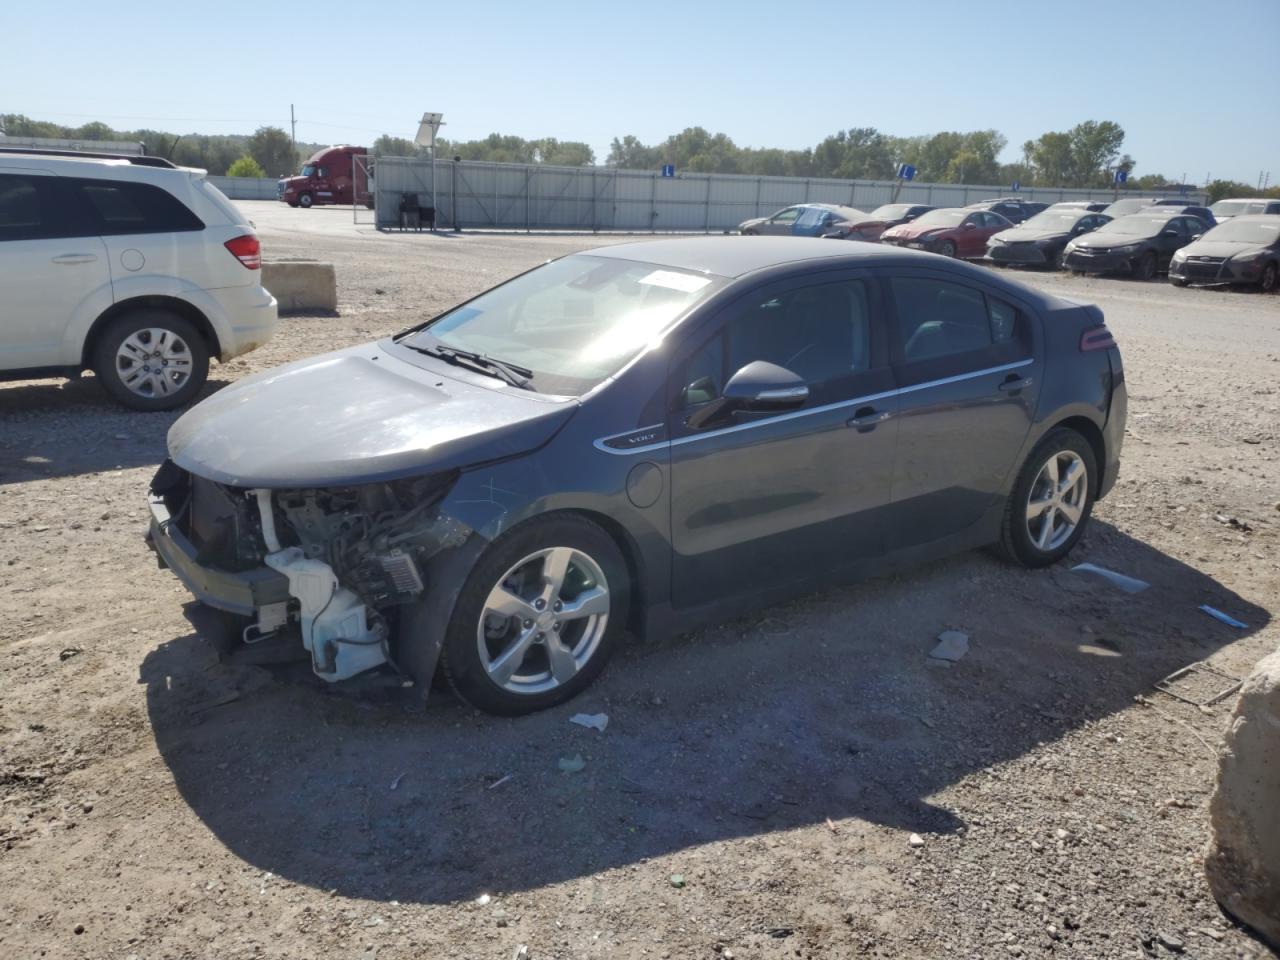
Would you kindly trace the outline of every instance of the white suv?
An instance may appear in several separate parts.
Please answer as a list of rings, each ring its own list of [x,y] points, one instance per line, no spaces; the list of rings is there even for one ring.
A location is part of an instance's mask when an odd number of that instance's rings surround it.
[[[204,386],[211,356],[225,362],[268,341],[277,323],[277,301],[261,286],[260,243],[248,219],[198,170],[179,168],[160,158],[70,154],[0,147],[0,380],[30,379],[52,376],[74,377],[89,368],[117,401],[138,410],[166,410],[188,403]]]

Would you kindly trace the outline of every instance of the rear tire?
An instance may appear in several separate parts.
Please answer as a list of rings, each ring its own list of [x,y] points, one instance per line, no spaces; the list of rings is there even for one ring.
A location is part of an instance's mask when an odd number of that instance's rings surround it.
[[[123,405],[139,411],[165,411],[186,405],[199,393],[207,380],[210,352],[208,343],[192,323],[174,312],[158,308],[141,308],[114,319],[97,338],[93,348],[92,365],[98,379],[109,395]]]
[[[1144,282],[1150,281],[1154,276],[1156,272],[1156,255],[1152,252],[1148,251],[1140,256],[1134,267],[1134,278],[1139,281]]]
[[[1262,293],[1274,293],[1280,284],[1280,268],[1274,261],[1267,264],[1264,268],[1259,283],[1259,288]]]
[[[1082,535],[1090,517],[1100,477],[1093,448],[1084,437],[1070,428],[1058,427],[1045,436],[1025,461],[1007,501],[998,549],[1007,560],[1032,569],[1057,563],[1070,552]]]
[[[476,708],[495,714],[513,716],[534,712],[565,702],[589,686],[601,672],[625,630],[629,610],[630,578],[626,562],[612,538],[596,524],[571,513],[537,518],[516,528],[493,543],[481,556],[462,587],[445,635],[441,665],[456,694]],[[564,557],[562,574],[557,588],[552,570],[555,554]],[[572,614],[572,606],[591,596],[591,613]],[[503,660],[513,664],[504,672]]]
[[[308,193],[304,193],[299,196],[297,204],[303,208],[310,208],[313,204],[313,197]]]

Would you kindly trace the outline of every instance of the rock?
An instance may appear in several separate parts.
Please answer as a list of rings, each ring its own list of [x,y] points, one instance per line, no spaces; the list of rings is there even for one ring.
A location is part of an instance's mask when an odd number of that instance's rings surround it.
[[[920,848],[924,846],[925,842],[921,836],[916,833],[912,833],[909,838],[909,845],[913,848]]]
[[[929,659],[953,663],[958,662],[968,652],[969,640],[967,634],[953,630],[947,630],[940,634],[936,645],[929,655]]]
[[[74,934],[79,935],[83,934],[85,932],[85,928],[83,924],[76,924],[73,929]]]
[[[1280,721],[1280,650],[1261,660],[1242,685],[1219,755],[1218,779],[1210,805],[1210,839],[1205,854],[1205,871],[1211,890],[1224,912],[1251,928],[1273,949],[1280,950],[1280,816],[1280,753],[1275,747]]]
[[[1185,945],[1183,941],[1175,935],[1166,932],[1162,932],[1157,935],[1158,942],[1168,950],[1177,953],[1181,953],[1185,949]]]
[[[679,889],[685,887],[685,879],[683,875],[679,874],[671,874],[669,881],[672,887]]]

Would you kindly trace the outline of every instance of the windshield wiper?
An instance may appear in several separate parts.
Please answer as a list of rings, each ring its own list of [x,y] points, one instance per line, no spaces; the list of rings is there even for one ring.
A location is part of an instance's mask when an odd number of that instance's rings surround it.
[[[438,343],[422,344],[405,341],[404,344],[417,351],[437,357],[455,365],[467,366],[479,373],[492,376],[496,373],[499,378],[518,388],[532,390],[531,381],[533,371],[522,366],[504,361],[482,354]]]

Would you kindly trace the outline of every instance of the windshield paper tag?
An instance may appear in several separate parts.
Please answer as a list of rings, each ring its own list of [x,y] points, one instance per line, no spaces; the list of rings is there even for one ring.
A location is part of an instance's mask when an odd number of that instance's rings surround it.
[[[686,293],[693,293],[701,289],[710,283],[710,279],[666,270],[656,270],[639,279],[638,283],[662,287]]]

